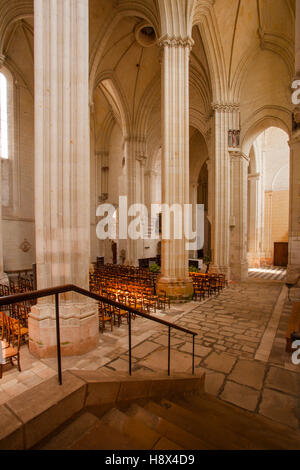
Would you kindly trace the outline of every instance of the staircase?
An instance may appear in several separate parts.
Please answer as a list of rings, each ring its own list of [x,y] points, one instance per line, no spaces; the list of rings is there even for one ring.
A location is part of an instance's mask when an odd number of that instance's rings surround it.
[[[255,414],[244,411],[234,406],[225,403],[205,393],[197,395],[169,399],[142,399],[126,405],[113,407],[103,413],[103,410],[84,410],[72,420],[65,424],[53,435],[42,442],[36,448],[44,450],[199,450],[232,450],[261,449],[265,450],[286,449],[300,449],[300,433]]]

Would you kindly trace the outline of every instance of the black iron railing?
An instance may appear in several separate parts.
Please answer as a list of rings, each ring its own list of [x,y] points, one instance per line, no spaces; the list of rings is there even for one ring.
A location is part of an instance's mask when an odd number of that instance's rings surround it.
[[[170,375],[171,351],[171,328],[193,336],[192,359],[192,373],[194,376],[195,366],[194,368],[195,348],[195,337],[197,333],[161,319],[142,312],[136,309],[130,307],[124,304],[119,303],[74,285],[71,284],[62,286],[50,288],[12,295],[0,297],[0,307],[3,306],[25,301],[52,296],[56,297],[55,298],[56,328],[57,344],[58,380],[60,385],[62,384],[61,352],[60,331],[59,298],[59,294],[63,294],[69,292],[75,292],[82,295],[107,304],[120,309],[124,310],[128,312],[129,344],[129,374],[132,375],[132,314],[163,325],[168,327],[168,375]]]

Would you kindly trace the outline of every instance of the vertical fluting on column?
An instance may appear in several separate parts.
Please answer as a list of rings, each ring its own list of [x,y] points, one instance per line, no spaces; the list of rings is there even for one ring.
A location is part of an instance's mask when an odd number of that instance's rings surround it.
[[[295,73],[296,77],[300,78],[300,0],[296,0],[296,8],[295,13],[296,11],[295,24]]]
[[[289,224],[289,257],[287,275],[288,282],[294,283],[300,280],[300,182],[300,104],[294,106],[294,129],[289,143],[290,147],[290,202],[289,209],[290,213]],[[295,80],[300,80],[300,0],[296,0],[295,33]]]
[[[249,213],[248,224],[248,257],[249,267],[260,267],[260,265],[263,247],[262,236],[262,213],[263,207],[261,198],[262,192],[262,184],[261,179],[262,179],[260,174],[250,174],[248,177],[248,186],[249,196],[248,200],[249,204],[249,208],[248,215]]]
[[[229,227],[230,207],[230,166],[228,148],[228,131],[232,129],[239,129],[239,106],[232,104],[213,104],[214,114],[214,148],[211,166],[212,176],[211,176],[214,193],[212,197],[213,202],[212,213],[212,249],[213,265],[211,269],[224,273],[229,279],[230,275],[229,247],[230,239]]]
[[[174,204],[178,204],[181,208],[183,214],[184,204],[189,204],[189,58],[192,40],[188,38],[171,38],[167,36],[159,40],[163,55],[162,60],[162,140],[163,144],[162,163],[162,203],[170,208]],[[171,225],[170,238],[162,241],[162,259],[161,277],[158,283],[158,290],[166,292],[172,298],[190,298],[193,291],[188,271],[188,253],[186,246],[185,234],[182,232],[182,239],[175,239],[173,222]],[[166,211],[163,206],[162,215],[162,222],[164,231]]]
[[[34,5],[35,25],[35,194],[37,283],[38,289],[71,283],[87,289],[89,285],[90,241],[90,140],[88,90],[89,50],[89,21],[88,0],[36,0]],[[96,305],[82,296],[67,294],[62,296],[60,302],[62,353],[66,355],[81,354],[95,347],[98,342],[98,319]],[[55,323],[55,309],[50,299],[40,301],[32,310],[29,320],[30,351],[41,357],[50,356],[56,354]]]
[[[265,191],[265,197],[264,226],[264,250],[265,256],[264,263],[269,264],[267,265],[272,265],[273,260],[273,256],[272,233],[272,223],[273,201],[273,195],[272,191]]]
[[[198,182],[192,182],[194,183],[190,183],[190,204],[191,204],[193,208],[192,221],[192,232],[196,232],[197,229],[196,224],[196,209],[198,202]],[[197,259],[198,257],[198,252],[197,250],[193,250],[189,252],[189,257],[192,258]]]
[[[0,157],[0,283],[1,283],[3,277],[4,282],[2,283],[6,284],[6,276],[3,271],[4,271],[3,250],[3,232],[2,211],[2,160]]]
[[[248,275],[247,248],[247,219],[248,213],[247,209],[248,179],[248,174],[249,158],[240,151],[230,150],[230,173],[231,178],[230,197],[231,201],[230,208],[230,258],[231,278],[237,280],[243,280],[247,279]]]
[[[125,138],[124,142],[125,160],[126,189],[128,210],[134,204],[144,204],[144,166],[146,159],[146,139],[140,136],[132,135]],[[125,262],[127,265],[138,266],[138,258],[142,256],[143,240],[132,240],[128,235],[127,241],[126,260]],[[128,225],[133,219],[133,217],[128,217]]]
[[[287,281],[293,283],[300,279],[300,182],[300,121],[299,123],[299,129],[293,133],[289,143],[290,145],[290,204],[289,209],[290,213],[289,222],[289,255],[287,275]]]

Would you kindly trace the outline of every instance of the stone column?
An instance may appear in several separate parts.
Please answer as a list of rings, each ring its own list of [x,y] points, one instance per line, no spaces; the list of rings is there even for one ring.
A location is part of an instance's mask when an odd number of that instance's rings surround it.
[[[151,234],[156,232],[155,231],[158,226],[158,214],[152,214],[151,207],[152,204],[160,204],[161,200],[158,188],[160,185],[158,180],[159,174],[156,170],[146,170],[144,174],[145,182],[145,203],[148,210],[148,236],[151,237]],[[144,257],[148,258],[157,256],[157,245],[159,241],[159,237],[156,239],[148,239],[145,244]]]
[[[294,106],[294,116],[295,120],[294,131],[290,141],[290,202],[289,239],[289,258],[287,276],[287,281],[293,283],[300,280],[300,104]],[[296,0],[295,43],[295,80],[300,80],[300,0]]]
[[[139,204],[145,204],[145,172],[146,156],[143,154],[138,154],[136,157],[136,165],[137,185],[136,192],[137,190],[136,201]],[[137,260],[143,258],[145,254],[144,253],[145,239],[148,235],[147,225],[149,220],[145,219],[142,220],[143,228],[142,226],[143,234],[143,239],[137,240]]]
[[[141,185],[139,179],[141,176],[141,168],[143,169],[142,176],[144,173],[144,163],[146,158],[145,154],[146,140],[142,137],[134,135],[125,138],[124,142],[125,146],[125,164],[126,184],[127,204],[129,209],[132,204],[137,204],[142,203],[144,188],[141,189]],[[126,259],[125,264],[133,266],[138,266],[138,257],[140,254],[140,248],[142,241],[132,240],[128,237],[127,242]],[[127,224],[134,218],[130,217]]]
[[[273,200],[273,195],[272,191],[266,191],[264,195],[265,200],[264,221],[264,248],[265,258],[264,265],[272,265],[273,261],[273,257],[272,234],[272,222]]]
[[[213,156],[211,166],[211,174],[212,186],[214,192],[212,196],[212,207],[211,211],[212,221],[212,252],[213,264],[211,267],[212,271],[221,272],[229,279],[230,275],[229,245],[230,241],[229,225],[230,211],[230,165],[228,149],[228,131],[232,129],[239,129],[239,107],[233,104],[213,104],[214,112],[214,135]]]
[[[107,151],[101,151],[97,153],[98,161],[99,172],[98,176],[100,185],[100,192],[99,196],[101,200],[101,201],[105,202],[108,198],[108,194],[109,190],[108,191],[109,171],[109,152]]]
[[[290,210],[289,229],[289,256],[287,276],[288,283],[289,282],[295,283],[300,277],[300,121],[299,124],[299,128],[293,135],[290,141],[290,205],[289,212]]]
[[[37,279],[38,289],[72,283],[86,289],[89,285],[90,241],[90,144],[88,86],[89,60],[89,19],[88,0],[35,0],[34,9],[35,33],[35,200]],[[93,349],[98,344],[99,334],[97,307],[95,303],[88,298],[73,294],[60,295],[61,339],[62,355],[78,355]],[[32,309],[29,320],[29,347],[31,352],[39,357],[50,357],[56,355],[55,310],[53,299],[46,298],[40,300]]]
[[[0,284],[7,285],[9,285],[9,282],[8,277],[6,273],[4,273],[4,268],[3,247],[3,232],[2,211],[2,158],[0,158]]]
[[[192,204],[193,208],[193,212],[192,229],[194,233],[196,230],[196,216],[195,218],[196,213],[196,209],[198,202],[198,183],[194,182],[190,184],[190,204]],[[197,250],[192,250],[194,251],[190,251],[189,256],[192,259],[196,259],[198,258],[198,254]]]
[[[247,208],[248,172],[249,158],[239,150],[230,150],[231,184],[231,200],[230,223],[230,257],[231,279],[243,281],[248,278],[247,245],[247,221],[248,215]]]
[[[248,176],[248,190],[249,198],[248,196],[249,206],[248,235],[248,253],[249,267],[260,267],[260,255],[262,250],[261,229],[261,213],[262,205],[261,201],[259,188],[261,184],[261,178],[260,174],[252,174]]]
[[[174,204],[179,204],[183,213],[184,205],[189,203],[189,59],[192,42],[191,38],[171,37],[167,35],[160,40],[160,45],[162,49],[162,140],[163,144],[162,161],[162,204],[168,205],[169,209]],[[158,292],[165,291],[171,299],[189,299],[193,294],[193,287],[188,270],[188,253],[184,232],[181,239],[175,239],[174,224],[171,223],[170,240],[162,240],[162,262],[161,275],[157,286]],[[163,208],[163,229],[164,229],[167,210]]]
[[[296,0],[296,7],[295,28],[295,65],[296,77],[300,78],[300,0]]]
[[[101,150],[96,153],[97,182],[97,205],[106,203],[108,198],[108,188],[109,166],[109,151],[105,150]],[[110,250],[110,241],[97,239],[98,251],[98,255],[104,257]],[[108,259],[105,261],[108,262]]]

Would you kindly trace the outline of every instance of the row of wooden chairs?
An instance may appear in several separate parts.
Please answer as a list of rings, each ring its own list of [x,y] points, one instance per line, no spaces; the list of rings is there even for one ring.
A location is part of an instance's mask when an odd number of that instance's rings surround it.
[[[157,278],[157,274],[149,271],[149,269],[126,266],[114,265],[103,265],[102,267],[94,269],[96,270],[91,275],[91,281],[92,283],[102,278],[112,280],[116,280],[122,279],[126,283],[144,284],[155,289]]]
[[[2,378],[3,368],[4,364],[11,363],[13,366],[15,360],[19,371],[21,371],[20,360],[20,346],[22,342],[26,342],[28,337],[28,329],[23,327],[20,321],[16,319],[12,318],[4,313],[5,312],[0,312],[0,343],[1,347],[0,360],[0,379]]]
[[[104,302],[99,302],[99,325],[102,333],[104,332],[106,323],[110,323],[111,331],[113,331],[113,326],[117,324],[119,328],[124,317],[129,323],[129,316],[128,312],[117,307],[112,306]]]
[[[194,273],[190,273],[193,280],[194,292],[194,300],[202,300],[214,294],[219,294],[227,285],[226,277],[222,274],[210,274]]]

